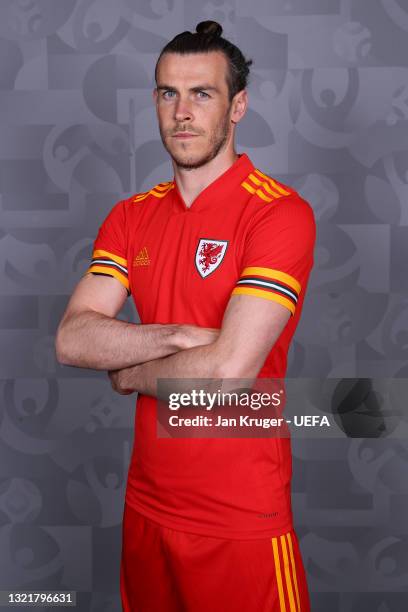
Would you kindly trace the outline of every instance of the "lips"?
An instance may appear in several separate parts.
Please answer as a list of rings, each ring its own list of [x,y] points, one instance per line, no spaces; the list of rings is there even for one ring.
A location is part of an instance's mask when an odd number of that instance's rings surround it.
[[[174,137],[177,138],[189,138],[197,136],[196,134],[185,132],[180,132],[182,133],[178,133],[174,134]]]

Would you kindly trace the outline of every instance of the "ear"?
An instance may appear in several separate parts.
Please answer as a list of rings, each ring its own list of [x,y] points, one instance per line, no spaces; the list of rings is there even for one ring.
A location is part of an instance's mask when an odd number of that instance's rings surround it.
[[[244,116],[248,106],[248,99],[247,90],[243,89],[235,95],[232,101],[231,106],[231,121],[234,123],[238,123]]]
[[[152,93],[153,102],[156,104],[157,104],[158,91],[155,87]]]

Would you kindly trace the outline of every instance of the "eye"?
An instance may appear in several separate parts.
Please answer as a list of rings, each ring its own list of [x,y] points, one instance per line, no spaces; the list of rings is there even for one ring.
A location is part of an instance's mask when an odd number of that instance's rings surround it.
[[[197,94],[199,97],[203,96],[202,100],[203,99],[211,97],[205,92],[203,91],[198,91]]]
[[[170,99],[174,96],[168,94],[174,94],[175,96],[175,91],[171,90],[166,90],[168,91],[164,91],[162,95],[164,99]]]

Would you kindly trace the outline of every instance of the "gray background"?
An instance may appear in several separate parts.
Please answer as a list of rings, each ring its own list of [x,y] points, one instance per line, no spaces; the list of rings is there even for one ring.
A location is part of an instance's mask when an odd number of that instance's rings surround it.
[[[246,151],[259,168],[299,190],[315,209],[318,231],[315,264],[301,322],[290,352],[289,377],[408,377],[408,279],[406,264],[408,253],[408,3],[404,0],[203,0],[2,0],[0,7],[0,119],[1,275],[0,548],[0,588],[78,590],[78,611],[120,611],[118,590],[123,498],[131,447],[135,395],[123,398],[112,391],[106,374],[60,366],[54,356],[54,333],[72,291],[89,264],[93,242],[100,224],[117,200],[173,177],[170,162],[161,144],[151,100],[153,70],[158,51],[175,34],[207,18],[221,21],[226,35],[254,60],[250,86],[250,110],[238,130],[238,152]],[[408,444],[403,440],[294,440],[293,507],[315,612],[405,612],[408,608],[408,478]],[[119,317],[138,321],[130,299]]]

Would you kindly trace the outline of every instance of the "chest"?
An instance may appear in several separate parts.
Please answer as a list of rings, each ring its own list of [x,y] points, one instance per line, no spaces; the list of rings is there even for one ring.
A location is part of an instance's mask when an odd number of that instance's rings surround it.
[[[210,214],[188,210],[181,212],[167,211],[159,207],[155,213],[142,216],[136,232],[129,239],[128,265],[131,290],[139,314],[144,322],[165,319],[169,320],[180,317],[181,311],[186,314],[186,320],[195,321],[204,324],[208,321],[217,319],[224,309],[241,271],[241,259],[245,237],[245,215],[239,214],[231,215],[225,210],[219,210]]]

